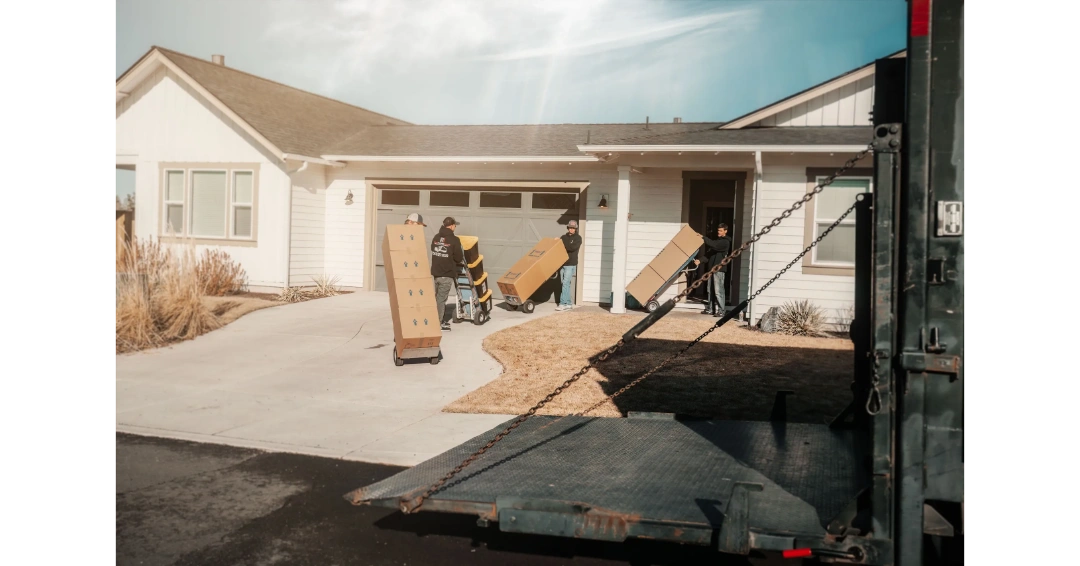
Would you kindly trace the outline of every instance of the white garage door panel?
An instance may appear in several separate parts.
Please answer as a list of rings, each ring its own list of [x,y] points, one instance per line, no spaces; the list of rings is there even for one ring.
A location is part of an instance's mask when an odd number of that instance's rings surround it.
[[[460,222],[457,233],[479,237],[479,251],[484,257],[484,266],[489,275],[490,287],[495,298],[502,298],[495,281],[504,274],[543,237],[558,237],[566,232],[565,226],[569,220],[578,218],[578,205],[567,196],[536,197],[536,204],[546,201],[551,205],[570,205],[559,209],[532,208],[534,192],[498,189],[469,191],[469,207],[430,206],[432,189],[419,190],[418,205],[381,204],[384,200],[384,189],[377,193],[377,233],[375,290],[387,290],[381,248],[387,224],[404,223],[406,216],[414,212],[420,213],[428,225],[425,230],[428,241],[434,237],[444,218],[450,215]],[[499,193],[484,197],[485,204],[517,202],[513,195],[520,195],[520,208],[481,207],[481,193]],[[551,300],[552,289],[545,289],[535,297],[542,300]],[[560,194],[577,196],[576,193],[560,193],[546,190],[535,192],[540,195]]]

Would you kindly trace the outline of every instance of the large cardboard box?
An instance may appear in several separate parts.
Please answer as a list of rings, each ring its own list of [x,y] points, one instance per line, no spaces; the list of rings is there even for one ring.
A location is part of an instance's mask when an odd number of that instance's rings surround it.
[[[398,356],[404,358],[405,350],[436,347],[440,344],[442,332],[434,305],[427,307],[401,307],[397,310],[394,319],[395,342]]]
[[[532,250],[516,262],[507,273],[497,280],[497,285],[507,300],[516,300],[518,304],[522,303],[538,290],[541,285],[561,268],[569,258],[561,239],[557,238],[544,238],[532,248]]]
[[[687,261],[689,257],[697,251],[703,243],[702,237],[688,226],[684,224],[682,228],[663,249],[627,286],[627,292],[642,305],[646,304],[653,295],[663,286],[666,281],[677,273]]]
[[[440,319],[434,296],[434,282],[430,272],[429,245],[425,238],[422,225],[389,225],[384,236],[382,250],[393,324],[396,350],[399,357],[405,357],[405,350],[437,347],[441,341]]]

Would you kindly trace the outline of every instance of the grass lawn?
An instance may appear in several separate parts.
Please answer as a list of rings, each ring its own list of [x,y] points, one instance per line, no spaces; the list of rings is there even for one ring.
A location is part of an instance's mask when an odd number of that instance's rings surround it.
[[[623,416],[628,411],[671,412],[684,415],[739,420],[768,420],[778,390],[795,391],[787,399],[788,422],[823,423],[840,413],[852,398],[853,347],[848,339],[797,337],[765,333],[729,322],[669,365],[619,397],[595,409],[590,416]],[[494,333],[486,338],[482,346],[505,367],[502,375],[494,381],[445,407],[447,412],[522,414],[584,365],[590,356],[614,344],[642,315],[614,315],[604,312],[571,311],[552,315]],[[694,313],[671,313],[598,368],[593,369],[538,413],[556,415],[572,414],[589,407],[658,364],[708,328],[717,319]]]

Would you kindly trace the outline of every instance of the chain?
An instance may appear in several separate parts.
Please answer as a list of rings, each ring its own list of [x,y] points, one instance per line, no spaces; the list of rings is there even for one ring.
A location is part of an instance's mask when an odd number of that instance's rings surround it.
[[[400,507],[402,512],[407,514],[418,510],[426,500],[447,482],[517,428],[540,409],[583,376],[599,362],[603,362],[626,345],[621,338],[616,344],[597,355],[568,379],[494,437],[490,441],[429,487],[420,495],[410,500],[402,500]],[[673,299],[678,302],[768,233],[823,190],[841,175],[872,151],[871,144],[844,163],[841,168],[817,185],[736,250]],[[576,415],[582,416],[635,386],[680,356],[730,319],[725,316],[678,352],[670,356],[655,367],[603,400]],[[856,207],[853,205],[842,215],[792,262],[744,302],[747,303],[775,281],[819,242]]]
[[[872,386],[866,402],[866,411],[871,416],[877,415],[881,409],[881,400],[878,388],[880,381],[879,371],[880,367],[880,361],[884,355],[882,352],[874,352],[873,358]]]

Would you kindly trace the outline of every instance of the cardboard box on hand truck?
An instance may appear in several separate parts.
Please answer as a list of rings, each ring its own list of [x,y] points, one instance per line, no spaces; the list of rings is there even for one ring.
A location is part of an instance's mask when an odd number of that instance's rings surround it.
[[[422,225],[388,225],[384,236],[382,248],[384,267],[389,295],[395,341],[394,360],[396,365],[403,365],[405,359],[418,358],[428,358],[431,363],[438,363],[440,356],[441,328],[435,300],[434,282],[430,273],[429,244],[424,234]]]
[[[646,305],[663,293],[670,284],[675,276],[687,263],[690,257],[694,255],[703,244],[703,238],[685,223],[682,228],[653,260],[628,284],[626,289],[629,294],[642,305]]]
[[[516,262],[507,273],[497,280],[497,284],[507,302],[514,306],[525,305],[524,311],[528,313],[533,311],[533,304],[529,298],[568,261],[568,255],[560,238],[544,238],[532,248],[532,250]]]

